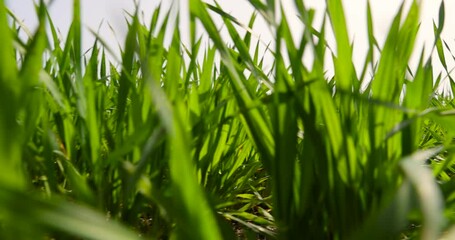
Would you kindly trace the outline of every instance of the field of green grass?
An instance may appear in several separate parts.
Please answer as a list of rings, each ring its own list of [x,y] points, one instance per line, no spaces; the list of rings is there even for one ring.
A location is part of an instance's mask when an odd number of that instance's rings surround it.
[[[455,82],[450,75],[445,59],[455,57],[447,54],[448,45],[440,37],[444,24],[445,11],[443,3],[434,25],[435,41],[430,49],[436,54],[415,53],[414,44],[419,26],[420,1],[414,1],[409,9],[401,8],[391,26],[384,45],[379,45],[374,35],[371,10],[367,7],[369,49],[363,67],[356,70],[341,0],[327,0],[327,17],[321,26],[314,26],[314,12],[301,1],[294,2],[305,31],[297,43],[280,7],[275,8],[275,0],[248,0],[256,10],[249,23],[241,23],[216,5],[209,5],[200,0],[190,0],[190,44],[182,44],[180,28],[167,27],[178,18],[162,8],[155,9],[151,22],[144,22],[136,12],[128,16],[128,31],[122,50],[121,63],[113,63],[108,56],[114,50],[99,37],[87,53],[82,50],[80,0],[75,0],[72,24],[67,36],[61,41],[43,0],[35,6],[40,26],[32,33],[5,7],[4,0],[0,1],[0,239],[242,239],[455,239],[455,100],[436,91],[443,82],[450,82],[451,93],[455,90]],[[266,51],[250,30],[258,17],[267,21],[275,35],[273,44]],[[337,51],[332,52],[325,39],[328,24],[332,26]],[[213,18],[221,18],[231,39],[222,38]],[[202,27],[211,41],[207,46],[195,32]],[[271,54],[274,60],[271,71],[264,67],[265,54]],[[413,53],[421,57],[417,67],[410,67],[408,63]],[[302,58],[309,51],[314,58],[311,66],[304,65]],[[445,72],[435,73],[432,65],[441,62]],[[334,76],[327,76],[326,71],[333,64]],[[172,36],[171,43],[164,42],[167,35]]]

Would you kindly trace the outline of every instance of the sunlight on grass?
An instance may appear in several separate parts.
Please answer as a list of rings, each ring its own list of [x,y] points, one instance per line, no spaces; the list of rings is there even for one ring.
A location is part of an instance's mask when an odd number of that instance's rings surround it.
[[[420,4],[416,1],[397,13],[383,45],[379,46],[374,35],[371,8],[367,6],[369,54],[360,70],[356,69],[341,0],[327,0],[326,20],[319,26],[314,25],[314,12],[301,1],[294,1],[304,30],[300,41],[295,41],[290,24],[284,16],[286,11],[273,1],[248,0],[256,11],[247,23],[242,23],[215,4],[207,4],[200,0],[189,0],[191,45],[183,45],[180,29],[171,27],[180,17],[158,7],[153,11],[151,22],[145,23],[136,11],[127,16],[128,29],[118,65],[108,57],[115,47],[105,45],[105,40],[98,34],[89,52],[82,53],[80,1],[75,0],[71,27],[65,42],[61,42],[43,0],[35,7],[40,27],[24,38],[25,26],[6,9],[4,2],[0,0],[0,161],[2,168],[0,179],[0,239],[7,239],[274,239],[435,239],[454,235],[455,185],[454,100],[437,91],[442,76],[434,73],[433,63],[440,60],[447,74],[445,43],[440,37],[444,24],[444,16],[434,25],[436,60],[413,50],[419,25]],[[274,34],[273,48],[264,48],[261,40],[254,40],[254,23],[260,18],[269,23]],[[325,40],[330,23],[338,49],[333,53]],[[222,20],[229,39],[221,36],[214,19]],[[412,69],[408,63],[412,54],[420,54],[419,65]],[[266,54],[273,55],[272,69],[264,67]],[[313,53],[311,65],[302,63],[307,50]],[[326,78],[327,64],[334,64],[334,77]],[[211,43],[203,44],[199,31],[204,31]],[[445,16],[442,2],[439,15]],[[449,77],[453,92],[454,80]]]

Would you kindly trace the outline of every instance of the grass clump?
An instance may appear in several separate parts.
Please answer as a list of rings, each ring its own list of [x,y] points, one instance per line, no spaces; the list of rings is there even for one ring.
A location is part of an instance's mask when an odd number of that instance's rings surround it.
[[[109,49],[99,37],[87,54],[82,54],[81,39],[80,2],[75,0],[72,25],[64,42],[60,42],[43,0],[36,7],[40,25],[28,40],[19,37],[23,28],[1,1],[0,16],[0,159],[3,169],[0,178],[0,238],[6,239],[54,238],[123,239],[155,238],[160,239],[322,239],[409,238],[434,239],[453,236],[453,182],[453,99],[437,94],[441,76],[434,78],[432,63],[435,59],[421,57],[415,70],[408,67],[419,25],[419,3],[415,0],[408,11],[400,8],[391,26],[385,44],[379,47],[373,33],[371,8],[366,8],[370,49],[359,77],[352,62],[352,49],[340,0],[327,0],[327,21],[316,27],[313,23],[314,13],[300,1],[294,2],[305,31],[298,43],[294,39],[282,8],[275,8],[275,1],[248,1],[257,10],[246,27],[216,5],[190,0],[190,46],[183,46],[179,29],[168,26],[179,18],[160,8],[154,10],[151,22],[145,25],[136,12],[130,16],[120,65],[112,64],[107,56]],[[264,54],[249,29],[244,35],[238,27],[252,29],[257,16],[267,21],[275,34],[273,50],[267,50],[275,58],[271,72],[264,71]],[[442,16],[435,27],[435,49],[446,70],[444,50],[440,36],[444,23]],[[221,18],[234,45],[227,47],[214,22],[215,17]],[[326,24],[332,24],[338,50],[332,53],[325,40]],[[199,22],[212,42],[202,48],[202,38],[195,34]],[[331,54],[335,75],[328,79],[325,75],[326,57]],[[302,60],[305,51],[313,51],[314,59],[310,68]],[[170,44],[164,44],[166,35],[172,36]],[[443,2],[439,14],[444,15]]]

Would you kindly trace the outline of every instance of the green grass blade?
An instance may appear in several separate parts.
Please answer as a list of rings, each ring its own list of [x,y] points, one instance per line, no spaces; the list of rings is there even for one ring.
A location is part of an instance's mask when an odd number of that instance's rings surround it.
[[[0,130],[0,161],[5,172],[0,177],[0,183],[7,183],[13,186],[20,186],[24,184],[23,174],[21,170],[21,154],[20,145],[22,144],[19,126],[17,125],[17,121],[20,105],[18,93],[22,90],[17,74],[16,60],[14,53],[12,32],[8,24],[6,7],[3,1],[0,1],[0,32],[2,40],[2,44],[0,44]]]
[[[16,221],[31,223],[33,227],[45,229],[52,229],[67,232],[79,237],[91,239],[115,239],[119,240],[134,239],[140,239],[137,235],[128,229],[112,221],[107,220],[106,217],[86,207],[80,206],[73,203],[69,203],[57,198],[50,200],[44,200],[4,186],[0,186],[0,203],[2,210],[7,209],[10,218],[13,222],[7,222],[9,227],[11,227],[19,233],[24,230],[21,227],[9,226]],[[36,236],[28,236],[31,237],[38,237]]]
[[[278,226],[282,227],[279,232],[279,237],[283,239],[289,239],[297,237],[296,231],[295,212],[293,207],[289,207],[291,203],[293,206],[294,192],[293,185],[295,170],[294,171],[297,151],[297,120],[294,100],[279,97],[287,94],[292,90],[292,86],[289,86],[290,76],[286,74],[284,63],[281,54],[281,46],[279,41],[276,47],[276,80],[275,85],[274,100],[271,112],[275,144],[275,157],[271,171],[273,184],[274,202],[274,216],[277,221]],[[280,28],[277,32],[277,39],[281,39],[281,33]]]
[[[348,33],[347,25],[345,17],[341,0],[328,0],[327,3],[328,12],[330,17],[334,32],[336,40],[337,46],[337,56],[334,62],[335,66],[335,74],[337,89],[349,91],[352,86],[359,86],[354,81],[353,73],[354,75],[352,60],[352,48],[350,44]],[[356,87],[354,91],[358,91],[360,87]]]
[[[422,167],[422,163],[426,160],[440,152],[444,148],[439,147],[437,148],[420,151],[415,153],[409,157],[402,160],[400,166],[409,180],[412,184],[417,194],[419,201],[421,210],[424,218],[421,239],[437,239],[441,232],[441,228],[446,220],[443,217],[443,200],[438,186],[431,171]]]
[[[118,138],[120,138],[125,127],[125,123],[124,118],[126,113],[128,94],[129,96],[130,89],[133,83],[131,82],[130,75],[132,72],[133,64],[134,60],[134,56],[137,44],[136,35],[138,31],[139,26],[138,19],[137,15],[135,15],[130,26],[129,26],[127,35],[124,43],[125,48],[122,57],[122,69],[119,81],[119,92],[117,96],[117,130],[116,128]]]
[[[81,16],[81,4],[80,0],[73,0],[73,19],[71,24],[71,28],[73,31],[73,39],[72,37],[73,50],[72,54],[73,54],[76,70],[77,78],[80,79],[82,78],[82,45],[81,47],[82,41]]]
[[[209,204],[201,187],[198,183],[191,157],[191,152],[189,147],[190,139],[186,130],[188,129],[184,121],[185,111],[182,102],[181,96],[175,95],[175,102],[171,103],[169,98],[160,86],[160,75],[150,72],[155,68],[157,63],[153,61],[153,57],[158,57],[152,55],[145,59],[144,65],[145,75],[147,82],[147,86],[153,102],[158,112],[161,121],[165,128],[169,143],[168,148],[170,155],[169,163],[170,175],[172,182],[172,209],[168,209],[172,214],[177,225],[173,235],[179,239],[221,239],[222,237],[214,213]],[[179,67],[175,59],[168,59],[175,67]],[[178,30],[174,30],[174,39],[179,39]],[[178,77],[178,79],[168,79],[168,81],[178,81],[181,75],[173,75]],[[173,54],[168,57],[179,58],[178,54]],[[175,44],[174,47],[176,52],[179,49]]]

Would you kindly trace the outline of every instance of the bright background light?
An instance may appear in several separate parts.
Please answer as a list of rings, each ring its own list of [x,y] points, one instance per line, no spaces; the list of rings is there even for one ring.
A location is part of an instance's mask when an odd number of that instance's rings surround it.
[[[83,35],[83,48],[87,49],[92,45],[94,37],[88,30],[89,28],[99,32],[100,36],[108,42],[114,50],[123,44],[126,29],[125,12],[135,12],[134,0],[82,0],[82,17],[85,28]],[[357,66],[361,65],[366,53],[367,46],[366,23],[366,6],[367,0],[343,0],[351,39],[354,43],[354,62]],[[390,24],[402,1],[392,0],[370,0],[373,12],[375,35],[380,45],[384,42]],[[433,21],[437,22],[439,7],[441,0],[422,0],[421,26],[416,48],[418,54],[424,45],[430,46],[434,40],[433,27]],[[49,9],[55,25],[60,30],[62,37],[66,35],[72,16],[72,1],[66,0],[54,0]],[[33,0],[6,0],[10,9],[32,29],[36,26],[36,19],[33,6]],[[247,0],[218,0],[224,10],[237,18],[242,22],[247,23],[253,10]],[[451,12],[455,7],[455,1],[445,1],[446,9],[445,21],[447,25],[441,37],[454,49],[455,29],[449,23],[455,22],[455,15]],[[300,34],[302,27],[294,11],[293,0],[281,0],[286,12],[286,16],[295,32],[296,40]],[[316,26],[320,25],[325,10],[325,1],[319,0],[307,0],[304,4],[316,10]],[[263,21],[258,21],[254,29],[263,42],[268,43],[273,39],[269,29]],[[142,0],[140,8],[147,22],[159,2],[154,0]],[[173,4],[181,8],[184,13],[187,8],[187,0],[164,0],[162,6],[166,10]],[[180,24],[184,38],[188,39],[185,24]],[[328,42],[335,49],[333,37],[328,36]],[[438,61],[434,63],[437,70],[442,70]],[[415,57],[411,60],[411,65],[419,60]],[[183,22],[188,19],[187,15],[182,15]],[[446,52],[448,59],[451,59],[450,52]],[[454,61],[449,61],[450,66],[454,65]],[[406,1],[405,7],[412,1]]]

